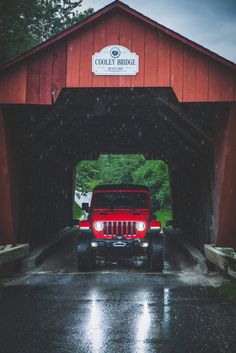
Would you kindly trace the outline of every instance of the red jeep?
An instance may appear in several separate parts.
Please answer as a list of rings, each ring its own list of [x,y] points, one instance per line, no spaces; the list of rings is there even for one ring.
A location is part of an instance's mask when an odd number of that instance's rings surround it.
[[[163,241],[161,233],[161,226],[160,221],[157,221],[154,212],[159,208],[156,203],[152,206],[150,191],[146,186],[136,185],[104,185],[99,186],[94,189],[91,201],[91,206],[87,203],[82,203],[82,209],[88,213],[88,219],[80,221],[78,233],[76,237],[76,248],[78,271],[85,271],[91,269],[94,263],[97,255],[108,255],[113,256],[117,251],[121,254],[140,255],[147,254],[150,271],[163,271]]]

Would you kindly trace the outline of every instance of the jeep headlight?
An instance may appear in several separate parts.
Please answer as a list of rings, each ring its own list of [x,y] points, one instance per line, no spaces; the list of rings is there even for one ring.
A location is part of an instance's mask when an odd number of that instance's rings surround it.
[[[93,224],[95,230],[98,231],[102,231],[104,227],[104,226],[103,222],[98,221]]]
[[[136,229],[139,231],[144,231],[146,227],[146,224],[145,223],[141,221],[142,222],[137,222],[136,225]]]

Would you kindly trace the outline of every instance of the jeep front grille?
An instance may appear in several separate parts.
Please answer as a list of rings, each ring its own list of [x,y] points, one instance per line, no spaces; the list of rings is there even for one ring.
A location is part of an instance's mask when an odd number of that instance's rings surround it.
[[[124,235],[129,236],[135,236],[136,234],[136,222],[126,221],[112,221],[114,222],[109,221],[108,222],[104,222],[104,236],[120,236]]]

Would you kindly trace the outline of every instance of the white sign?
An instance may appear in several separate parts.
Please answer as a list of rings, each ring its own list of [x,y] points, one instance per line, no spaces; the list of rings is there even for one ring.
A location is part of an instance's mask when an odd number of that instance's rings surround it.
[[[92,72],[96,75],[127,76],[132,76],[136,75],[139,71],[139,57],[136,53],[132,53],[129,49],[123,46],[117,45],[111,45],[113,46],[108,46],[102,49],[99,53],[95,53],[92,57]]]

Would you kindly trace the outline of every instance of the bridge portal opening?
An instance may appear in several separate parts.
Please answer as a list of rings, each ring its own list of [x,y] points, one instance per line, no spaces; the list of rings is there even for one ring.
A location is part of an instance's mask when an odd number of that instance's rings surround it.
[[[92,191],[97,185],[116,184],[129,184],[144,185],[150,188],[151,194],[152,202],[159,201],[160,205],[160,209],[157,213],[157,219],[160,220],[163,227],[165,226],[167,220],[172,220],[172,202],[168,166],[166,162],[162,160],[146,160],[143,154],[101,154],[97,160],[89,160],[81,161],[76,165],[75,172],[75,189],[73,213],[73,218],[75,222],[82,217],[83,218],[87,216],[82,210],[82,203],[86,202],[90,204]]]
[[[79,161],[87,160],[96,161],[101,154],[142,154],[146,160],[164,160],[168,165],[172,195],[173,219],[175,226],[183,230],[191,242],[200,247],[205,243],[214,242],[215,212],[215,156],[217,145],[218,132],[224,129],[229,112],[230,103],[179,103],[171,88],[151,88],[83,88],[63,89],[55,104],[49,106],[43,105],[6,105],[2,107],[7,135],[12,178],[10,180],[13,201],[14,227],[17,241],[28,242],[35,244],[43,242],[59,230],[72,225],[73,221],[74,183],[74,170]]]

